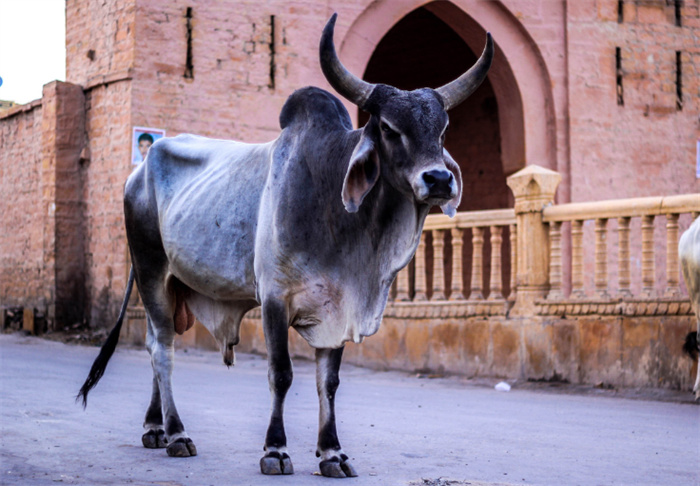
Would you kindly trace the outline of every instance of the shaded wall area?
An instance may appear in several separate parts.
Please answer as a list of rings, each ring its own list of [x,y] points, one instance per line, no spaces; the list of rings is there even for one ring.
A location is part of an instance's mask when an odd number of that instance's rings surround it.
[[[85,239],[83,189],[84,172],[81,163],[81,153],[85,144],[85,99],[81,86],[55,81],[44,86],[42,99],[10,110],[0,117],[0,145],[3,149],[0,155],[1,178],[0,188],[5,196],[0,211],[3,215],[3,233],[0,237],[0,252],[3,256],[0,271],[0,301],[3,307],[22,307],[31,309],[54,329],[83,320],[86,299],[84,243]]]

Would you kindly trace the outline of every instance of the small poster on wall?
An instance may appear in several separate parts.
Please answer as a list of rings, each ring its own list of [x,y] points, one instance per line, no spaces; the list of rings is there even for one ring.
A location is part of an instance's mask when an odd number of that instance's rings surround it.
[[[152,144],[157,140],[165,136],[165,129],[138,127],[133,127],[132,146],[132,165],[138,165],[144,160]]]

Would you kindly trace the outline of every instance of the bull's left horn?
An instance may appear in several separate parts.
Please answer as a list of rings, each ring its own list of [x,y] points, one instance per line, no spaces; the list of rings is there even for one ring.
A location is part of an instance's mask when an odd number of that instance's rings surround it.
[[[480,57],[474,65],[457,79],[446,85],[436,89],[437,93],[443,98],[446,111],[457,106],[461,103],[473,93],[485,79],[492,62],[494,54],[494,45],[490,33],[487,33],[486,45]]]
[[[361,108],[363,108],[374,88],[374,84],[368,83],[350,73],[341,63],[336,53],[334,45],[333,36],[337,13],[334,13],[327,23],[323,31],[320,44],[320,64],[325,77],[335,90],[344,97]]]

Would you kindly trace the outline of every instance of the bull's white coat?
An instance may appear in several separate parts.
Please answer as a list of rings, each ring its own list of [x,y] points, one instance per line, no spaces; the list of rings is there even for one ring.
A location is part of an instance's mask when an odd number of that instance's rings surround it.
[[[697,218],[679,240],[679,257],[684,278],[688,291],[692,308],[696,316],[698,334],[700,337],[700,218]],[[700,368],[699,366],[693,390],[695,393],[696,399],[700,399]]]

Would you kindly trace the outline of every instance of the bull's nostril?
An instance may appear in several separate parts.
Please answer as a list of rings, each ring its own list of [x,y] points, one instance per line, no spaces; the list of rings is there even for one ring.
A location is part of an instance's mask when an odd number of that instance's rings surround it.
[[[452,187],[454,179],[453,174],[447,170],[436,169],[424,172],[421,177],[430,197],[443,198],[449,198],[452,191]]]

